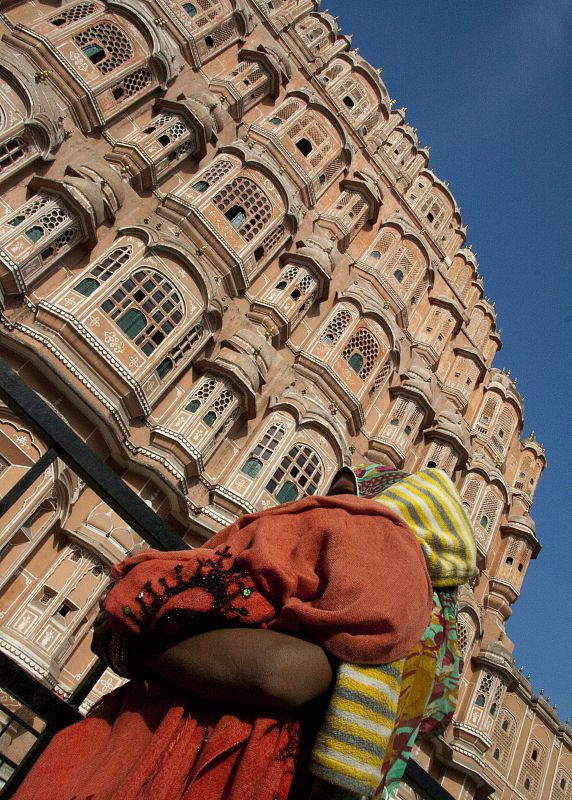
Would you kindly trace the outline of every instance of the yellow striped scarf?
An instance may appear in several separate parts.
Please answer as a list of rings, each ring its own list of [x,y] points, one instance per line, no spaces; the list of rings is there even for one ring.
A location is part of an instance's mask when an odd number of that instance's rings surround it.
[[[312,772],[327,782],[361,796],[371,797],[379,787],[382,767],[395,725],[406,657],[385,665],[369,666],[340,663],[334,689],[326,715],[318,734],[312,755]],[[404,519],[415,534],[423,550],[432,582],[437,587],[462,585],[472,576],[476,561],[476,550],[472,527],[455,486],[446,474],[438,469],[428,468],[400,480],[373,499],[384,504]]]

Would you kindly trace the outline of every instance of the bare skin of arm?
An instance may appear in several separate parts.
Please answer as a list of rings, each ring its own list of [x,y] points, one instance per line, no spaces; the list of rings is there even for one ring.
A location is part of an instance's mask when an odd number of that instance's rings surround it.
[[[243,706],[257,705],[275,709],[297,708],[328,690],[333,678],[332,667],[324,650],[318,646],[282,633],[251,628],[235,628],[210,631],[187,639],[158,654],[138,651],[139,660],[153,672],[195,695],[218,703]],[[109,628],[105,612],[101,612],[95,621],[92,651],[99,656],[103,656],[103,647]]]

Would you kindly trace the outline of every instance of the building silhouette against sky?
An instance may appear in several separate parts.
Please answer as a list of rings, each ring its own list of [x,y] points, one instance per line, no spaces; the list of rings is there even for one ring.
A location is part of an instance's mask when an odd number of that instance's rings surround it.
[[[195,546],[242,513],[323,491],[341,464],[377,461],[414,471],[431,464],[453,476],[473,520],[479,551],[479,575],[461,590],[459,636],[466,663],[458,712],[444,739],[425,745],[415,756],[456,798],[572,798],[572,731],[515,667],[505,627],[531,561],[541,551],[529,509],[546,460],[534,435],[523,441],[523,400],[509,375],[491,366],[500,344],[493,305],[485,293],[454,195],[430,169],[429,156],[376,72],[312,0],[116,0],[57,4],[4,2],[0,62],[0,226],[1,356],[175,530]],[[89,644],[99,596],[108,583],[110,564],[143,547],[137,535],[67,468],[57,461],[2,520],[0,648],[60,695],[67,698],[95,662]],[[0,495],[4,494],[46,449],[9,411],[0,408]],[[4,757],[17,762],[27,747],[27,734],[13,722],[2,738]],[[84,706],[121,682],[107,670]]]

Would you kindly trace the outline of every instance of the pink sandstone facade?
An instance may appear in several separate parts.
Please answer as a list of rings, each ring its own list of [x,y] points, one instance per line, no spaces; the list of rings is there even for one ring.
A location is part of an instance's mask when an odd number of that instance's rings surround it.
[[[337,467],[370,459],[412,470],[433,464],[453,476],[474,522],[479,552],[479,576],[461,590],[460,637],[466,661],[457,716],[445,737],[415,755],[455,798],[572,799],[572,731],[514,666],[505,626],[529,565],[541,550],[529,510],[546,458],[534,436],[522,441],[523,403],[512,378],[491,365],[501,339],[452,191],[430,169],[428,156],[379,77],[314,0],[120,0],[68,2],[2,2],[0,68],[0,355],[173,528],[195,545],[242,513],[324,490]],[[65,698],[94,664],[89,633],[112,563],[142,546],[137,536],[64,465],[56,461],[1,522],[0,648]],[[4,407],[0,411],[0,496],[39,458],[46,448]],[[3,722],[3,756],[20,759],[31,735]],[[117,685],[119,678],[106,671],[88,702]],[[402,798],[416,796],[404,785]]]

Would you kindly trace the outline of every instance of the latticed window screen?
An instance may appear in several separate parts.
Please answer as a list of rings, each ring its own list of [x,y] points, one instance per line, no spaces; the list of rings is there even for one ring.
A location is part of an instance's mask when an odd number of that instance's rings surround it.
[[[323,472],[321,462],[315,451],[307,445],[298,443],[291,448],[278,467],[265,487],[280,503],[288,502],[296,499],[302,495],[314,495],[317,491]]]
[[[391,364],[388,360],[382,367],[379,371],[375,379],[372,389],[372,391],[378,391],[385,382],[390,374],[392,368]]]
[[[14,137],[4,144],[0,146],[0,175],[10,169],[13,165],[29,155],[31,151],[30,146],[22,137]]]
[[[477,516],[477,521],[482,528],[489,532],[493,529],[501,506],[501,501],[490,489],[485,495]]]
[[[204,336],[205,330],[202,324],[198,323],[190,329],[188,333],[169,351],[168,356],[172,361],[175,366],[185,358],[189,357],[194,350],[197,344]]]
[[[217,0],[194,0],[194,2],[183,2],[180,4],[184,13],[183,18],[194,27],[199,28],[206,26],[223,13],[222,4]]]
[[[359,118],[370,112],[370,103],[366,91],[351,78],[344,78],[336,87],[334,93],[342,107],[355,119]]]
[[[215,160],[202,174],[192,187],[199,191],[204,191],[209,187],[219,182],[226,174],[232,170],[233,166],[232,162],[224,158]]]
[[[128,279],[122,282],[102,304],[102,308],[136,344],[145,355],[150,355],[176,327],[183,317],[183,308],[181,300],[172,283],[160,273],[145,269],[140,269],[132,274]]]
[[[321,166],[323,162],[333,155],[333,145],[330,137],[324,125],[319,122],[311,112],[304,115],[293,124],[287,131],[287,136],[305,156],[310,166],[312,171]]]
[[[145,133],[154,134],[154,138],[164,146],[168,146],[190,133],[189,128],[182,118],[174,114],[160,114],[152,119],[150,124],[144,131]]]
[[[506,767],[511,754],[515,738],[516,726],[516,721],[513,715],[503,709],[499,715],[492,734],[492,740],[493,744],[492,749],[493,757],[502,769]]]
[[[476,696],[474,702],[477,707],[483,708],[486,706],[491,694],[493,683],[495,679],[492,673],[488,672],[484,672],[481,677]]]
[[[477,430],[482,433],[487,433],[493,418],[497,411],[499,400],[491,397],[487,399],[484,407],[477,421]]]
[[[126,99],[135,95],[150,85],[153,79],[153,74],[146,66],[135,70],[128,75],[121,81],[113,86],[112,93],[117,103],[121,103]]]
[[[234,227],[247,241],[251,241],[270,222],[272,215],[272,209],[269,199],[261,188],[250,179],[243,176],[239,176],[213,196],[213,201],[219,210],[224,213]]]
[[[124,246],[115,249],[108,255],[99,262],[94,265],[87,276],[80,281],[74,288],[74,290],[85,296],[91,295],[101,284],[105,282],[124,264],[128,261],[132,254],[132,246]]]
[[[506,446],[510,439],[515,423],[514,417],[512,411],[506,407],[501,412],[496,429],[496,433]]]
[[[438,228],[443,220],[445,213],[445,209],[441,201],[433,197],[429,197],[424,202],[421,207],[420,213],[427,218],[433,228]]]
[[[458,616],[457,631],[457,635],[460,652],[464,660],[466,660],[475,635],[475,630],[474,625],[470,616],[467,611],[461,611]]]
[[[280,242],[285,238],[286,230],[284,225],[280,224],[274,228],[271,232],[267,234],[255,251],[255,256],[257,260],[259,260],[269,255]]]
[[[47,195],[39,194],[24,206],[20,208],[14,216],[7,221],[7,224],[16,227],[32,217],[52,200],[53,198]]]
[[[382,256],[386,254],[392,246],[397,240],[395,236],[391,233],[386,231],[381,236],[373,245],[368,255],[375,260],[379,260]]]
[[[321,337],[321,341],[326,344],[331,345],[337,342],[352,320],[352,315],[347,309],[341,309],[336,312],[334,316],[327,325]]]
[[[470,510],[473,508],[482,484],[479,480],[472,479],[466,482],[462,492],[463,505],[465,505]]]
[[[281,424],[274,424],[268,429],[251,452],[250,456],[243,466],[241,471],[246,474],[252,477],[256,477],[262,468],[263,464],[271,459],[275,450],[286,432],[284,428]]]
[[[545,758],[545,750],[537,741],[533,740],[528,745],[526,756],[522,765],[517,786],[528,796],[534,798],[539,797],[539,792],[543,777]]]
[[[278,125],[287,120],[303,107],[301,102],[290,100],[287,101],[275,111],[269,121],[274,125]]]
[[[96,7],[94,3],[90,2],[81,2],[66,9],[49,20],[51,24],[57,27],[63,27],[78,21],[94,13]]]
[[[114,24],[107,22],[101,22],[90,27],[73,37],[73,41],[92,62],[103,75],[107,74],[129,60],[134,54],[133,48],[127,36]]]
[[[226,44],[237,35],[237,30],[235,18],[231,18],[224,22],[216,28],[208,35],[204,39],[204,44],[208,50],[216,49]]]
[[[550,797],[550,800],[572,800],[572,777],[569,773],[562,769],[557,772]]]
[[[365,328],[359,328],[352,336],[344,349],[342,353],[343,358],[347,361],[351,368],[358,374],[362,381],[365,381],[374,367],[379,354],[379,345],[370,331]]]
[[[218,426],[223,419],[224,413],[233,402],[235,398],[232,390],[223,383],[212,378],[207,378],[202,382],[185,407],[187,413],[201,417],[202,421],[209,427],[213,428]]]

